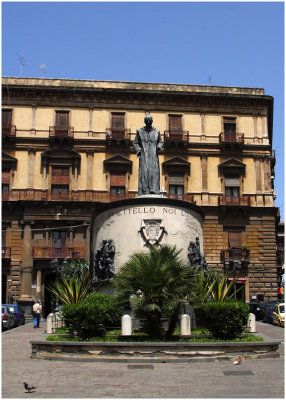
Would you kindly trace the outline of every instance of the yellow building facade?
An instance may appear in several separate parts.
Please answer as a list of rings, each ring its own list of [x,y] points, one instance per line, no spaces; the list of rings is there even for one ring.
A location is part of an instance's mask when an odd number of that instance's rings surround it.
[[[15,298],[28,310],[32,301],[39,298],[44,302],[46,315],[50,310],[50,296],[46,289],[47,283],[55,279],[53,260],[63,261],[72,258],[89,259],[90,226],[92,210],[103,203],[136,196],[138,187],[138,162],[132,144],[137,129],[143,126],[145,115],[153,115],[153,124],[161,133],[165,148],[159,156],[161,193],[165,196],[195,203],[205,212],[204,229],[204,249],[208,266],[229,273],[231,279],[236,276],[239,284],[246,285],[240,296],[247,301],[254,299],[268,300],[277,298],[276,247],[275,227],[277,223],[277,209],[274,204],[273,186],[275,157],[272,147],[273,98],[264,94],[264,89],[250,88],[101,81],[13,78],[2,78],[2,258],[3,268],[2,303]]]

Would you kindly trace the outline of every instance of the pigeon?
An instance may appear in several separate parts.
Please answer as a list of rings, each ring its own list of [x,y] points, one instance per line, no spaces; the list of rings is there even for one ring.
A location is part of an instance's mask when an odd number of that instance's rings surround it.
[[[240,365],[242,360],[240,356],[232,363],[235,365]]]
[[[27,382],[23,382],[25,388],[30,394],[31,390],[35,389],[37,388],[31,385],[27,385],[29,384]]]

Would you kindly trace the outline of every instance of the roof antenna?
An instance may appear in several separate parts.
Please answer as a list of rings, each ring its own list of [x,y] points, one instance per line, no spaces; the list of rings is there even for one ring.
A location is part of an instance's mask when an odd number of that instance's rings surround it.
[[[22,77],[22,69],[24,65],[25,67],[24,58],[21,54],[21,57],[18,53],[17,55],[20,63],[20,77]]]
[[[42,72],[43,76],[43,78],[45,78],[46,70],[46,64],[44,63],[39,66]]]
[[[210,86],[211,82],[211,74],[208,78],[208,83]]]

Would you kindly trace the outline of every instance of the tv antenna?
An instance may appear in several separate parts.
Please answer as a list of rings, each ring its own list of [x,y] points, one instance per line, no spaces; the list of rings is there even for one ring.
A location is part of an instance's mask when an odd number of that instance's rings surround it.
[[[208,78],[208,82],[209,86],[211,83],[211,78],[212,80],[211,74]]]
[[[46,70],[46,64],[44,63],[39,66],[42,72],[44,78],[45,78]]]
[[[22,77],[22,71],[24,65],[25,67],[24,58],[21,54],[21,57],[18,53],[17,55],[20,63],[20,77]]]

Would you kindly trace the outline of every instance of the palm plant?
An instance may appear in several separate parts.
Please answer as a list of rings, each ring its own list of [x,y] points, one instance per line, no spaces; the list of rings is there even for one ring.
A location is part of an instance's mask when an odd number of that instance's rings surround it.
[[[61,303],[66,305],[80,303],[90,294],[92,290],[92,286],[91,282],[87,277],[83,277],[79,278],[76,275],[68,279],[64,277],[56,281],[48,286],[48,290],[58,298],[61,302]]]
[[[164,304],[172,304],[175,310],[179,302],[183,301],[187,294],[191,278],[194,271],[190,266],[181,259],[179,255],[182,250],[177,250],[175,246],[165,245],[159,248],[151,247],[148,252],[136,252],[130,258],[120,269],[114,279],[113,283],[116,289],[116,298],[119,303],[125,303],[132,299],[140,299],[140,307],[143,311],[147,321],[146,328],[149,336],[161,336],[161,327],[162,309]]]

